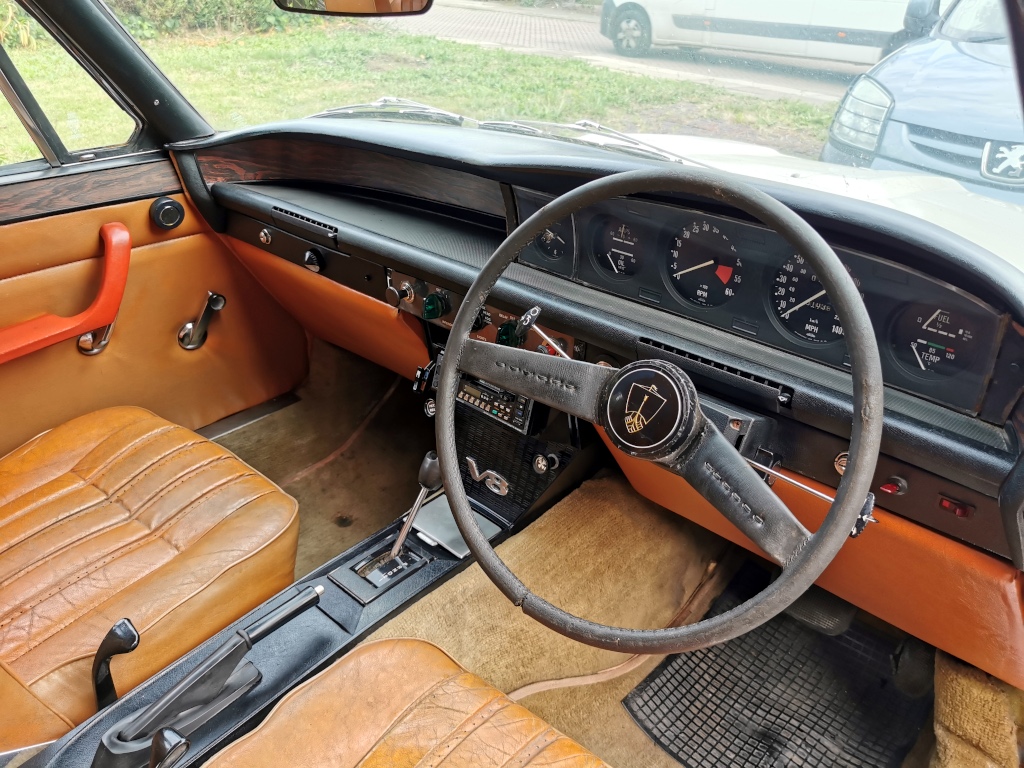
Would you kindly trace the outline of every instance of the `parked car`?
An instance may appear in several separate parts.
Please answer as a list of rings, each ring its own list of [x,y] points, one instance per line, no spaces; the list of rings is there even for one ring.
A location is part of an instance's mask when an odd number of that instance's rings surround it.
[[[821,59],[839,62],[874,64],[884,55],[928,31],[938,18],[938,2],[912,2],[909,7],[906,0],[806,0],[802,2],[766,3],[759,0],[604,0],[600,33],[612,40],[617,52],[626,56],[642,56],[654,45],[715,48]],[[925,8],[916,14],[911,9]],[[924,21],[930,12],[930,24]]]
[[[1024,133],[1005,16],[1000,0],[957,0],[931,34],[895,52],[852,84],[835,115],[821,159],[847,165],[894,170],[919,169],[956,178],[977,191],[1018,201],[1024,199]]]

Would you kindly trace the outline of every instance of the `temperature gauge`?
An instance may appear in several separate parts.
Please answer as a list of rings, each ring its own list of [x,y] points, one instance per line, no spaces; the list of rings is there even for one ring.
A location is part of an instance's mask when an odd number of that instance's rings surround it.
[[[934,379],[953,376],[968,368],[976,357],[980,343],[975,332],[973,319],[967,314],[935,305],[913,304],[902,311],[893,326],[890,336],[890,345],[896,359],[910,372],[921,377]]]

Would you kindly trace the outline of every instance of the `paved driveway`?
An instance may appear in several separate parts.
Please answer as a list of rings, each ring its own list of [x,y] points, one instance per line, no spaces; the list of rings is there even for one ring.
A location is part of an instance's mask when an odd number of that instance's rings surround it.
[[[867,68],[841,64],[834,65],[802,59],[734,54],[705,49],[699,51],[658,47],[648,56],[638,60],[615,55],[611,42],[599,34],[599,18],[595,12],[529,8],[494,1],[466,0],[437,0],[427,14],[386,21],[405,31],[462,42],[546,55],[576,57],[600,66],[652,76],[708,83],[736,91],[770,98],[787,97],[818,103],[838,101],[854,77]]]

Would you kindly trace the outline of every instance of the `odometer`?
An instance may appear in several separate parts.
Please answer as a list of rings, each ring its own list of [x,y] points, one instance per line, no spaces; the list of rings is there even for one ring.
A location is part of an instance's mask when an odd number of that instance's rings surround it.
[[[680,231],[671,241],[668,256],[668,272],[671,283],[679,294],[686,300],[700,306],[709,307],[721,306],[735,296],[742,281],[743,264],[735,246],[718,227],[706,221],[696,220]]]
[[[805,341],[823,344],[835,342],[843,338],[844,332],[840,321],[825,290],[810,265],[802,255],[796,254],[788,259],[776,272],[773,283],[771,302],[774,313],[786,330]],[[854,277],[854,282],[859,287],[859,281]]]

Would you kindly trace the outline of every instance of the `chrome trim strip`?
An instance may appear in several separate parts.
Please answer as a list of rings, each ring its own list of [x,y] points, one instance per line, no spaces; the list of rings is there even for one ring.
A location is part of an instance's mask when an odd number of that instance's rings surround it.
[[[7,99],[15,113],[48,164],[55,168],[60,167],[60,161],[55,151],[46,140],[42,131],[18,95],[4,72],[0,69],[0,90]]]
[[[813,495],[818,498],[831,504],[835,501],[834,497],[828,495],[800,482],[793,479],[773,469],[763,465],[748,458],[746,458],[747,463],[755,469],[772,477],[783,481]]]

